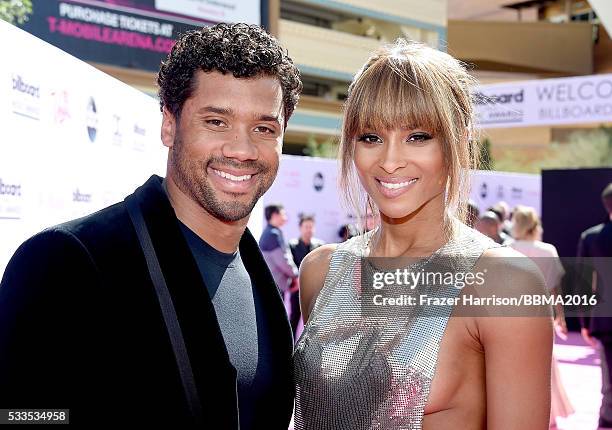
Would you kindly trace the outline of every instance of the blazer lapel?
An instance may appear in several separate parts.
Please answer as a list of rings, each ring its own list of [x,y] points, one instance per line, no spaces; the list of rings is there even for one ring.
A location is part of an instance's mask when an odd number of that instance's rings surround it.
[[[134,194],[138,200],[175,308],[193,370],[195,381],[208,424],[230,429],[237,425],[236,371],[231,364],[213,306],[192,253],[187,244],[179,225],[174,211],[162,187],[162,178],[154,174],[147,182],[136,190]],[[219,413],[231,409],[230,405],[234,405],[234,415]]]

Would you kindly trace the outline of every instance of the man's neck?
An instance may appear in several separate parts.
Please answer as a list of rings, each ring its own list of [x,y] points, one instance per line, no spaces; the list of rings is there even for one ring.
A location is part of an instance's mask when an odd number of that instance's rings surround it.
[[[248,221],[248,217],[235,222],[229,222],[218,219],[204,209],[188,195],[181,190],[174,181],[171,175],[167,175],[163,182],[163,186],[178,219],[212,247],[221,252],[228,253],[232,253],[237,251],[240,240],[246,228]]]
[[[306,239],[302,237],[300,237],[301,241],[306,245],[310,245],[311,241],[311,239]]]

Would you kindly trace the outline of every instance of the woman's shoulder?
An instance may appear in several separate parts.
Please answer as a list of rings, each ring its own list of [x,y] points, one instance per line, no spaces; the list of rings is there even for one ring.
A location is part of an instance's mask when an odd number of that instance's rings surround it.
[[[536,241],[535,243],[538,248],[543,252],[547,254],[552,257],[554,257],[558,256],[558,253],[556,247],[552,244],[540,241]]]
[[[500,246],[486,249],[477,264],[479,270],[485,270],[488,278],[487,287],[495,291],[495,290],[509,294],[534,293],[540,293],[546,290],[544,287],[545,283],[541,271],[531,258],[520,252],[508,246]]]
[[[300,271],[307,270],[309,271],[320,268],[323,265],[326,269],[329,264],[331,257],[333,253],[337,248],[338,244],[334,243],[322,245],[316,248],[307,254],[304,258],[301,264]]]
[[[511,247],[528,256],[539,257],[557,257],[558,255],[557,251],[555,246],[549,243],[544,242],[540,241],[531,241],[517,240],[510,245]]]

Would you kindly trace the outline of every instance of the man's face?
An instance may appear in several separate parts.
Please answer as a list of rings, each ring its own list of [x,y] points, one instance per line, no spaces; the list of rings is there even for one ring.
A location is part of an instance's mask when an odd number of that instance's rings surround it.
[[[481,219],[476,223],[476,230],[492,239],[496,240],[499,234],[499,230],[500,224],[492,219],[487,218]]]
[[[310,242],[314,234],[314,222],[310,220],[304,220],[300,226],[300,235],[304,242]]]
[[[192,96],[185,101],[178,120],[169,112],[164,109],[164,122],[162,126],[162,141],[170,148],[169,171],[180,190],[188,195],[210,214],[224,221],[237,221],[248,217],[257,201],[270,187],[276,176],[282,147],[283,131],[283,101],[281,85],[276,78],[264,76],[239,80],[231,74],[197,71],[194,76],[195,84]]]
[[[285,209],[280,209],[279,212],[273,213],[271,223],[275,226],[279,228],[283,227],[287,222],[288,218]]]

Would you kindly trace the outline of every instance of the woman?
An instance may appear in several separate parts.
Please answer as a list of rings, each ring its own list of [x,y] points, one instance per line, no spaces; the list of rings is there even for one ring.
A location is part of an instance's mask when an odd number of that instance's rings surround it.
[[[451,267],[454,273],[476,272],[486,265],[491,275],[480,291],[484,294],[541,290],[543,282],[536,268],[512,258],[520,254],[497,245],[459,221],[465,212],[469,171],[478,152],[473,143],[470,78],[464,67],[450,56],[420,44],[399,41],[376,52],[353,79],[346,102],[340,151],[342,189],[355,207],[380,212],[380,223],[375,229],[340,245],[319,247],[304,259],[300,276],[302,312],[307,323],[293,355],[296,384],[295,429],[305,429],[502,429],[544,429],[548,428],[550,365],[552,331],[549,319],[524,316],[508,318],[484,316],[491,308],[458,312],[458,306],[375,306],[371,282],[377,274],[396,267],[395,260],[373,260],[368,257],[398,257],[417,262],[403,267],[417,273]],[[430,297],[452,299],[468,293],[456,285],[434,285],[400,290],[414,296],[426,291]]]
[[[515,249],[528,257],[532,258],[544,276],[547,289],[554,295],[558,295],[560,291],[560,283],[565,271],[561,263],[555,246],[541,241],[542,229],[539,217],[534,208],[519,205],[514,209],[513,218],[512,234],[515,240],[511,245]],[[553,355],[551,366],[551,404],[550,427],[556,426],[556,417],[567,417],[575,412],[563,386],[556,360]],[[567,328],[562,304],[558,303],[555,307],[555,317],[554,322],[555,330],[561,338],[567,338]]]

